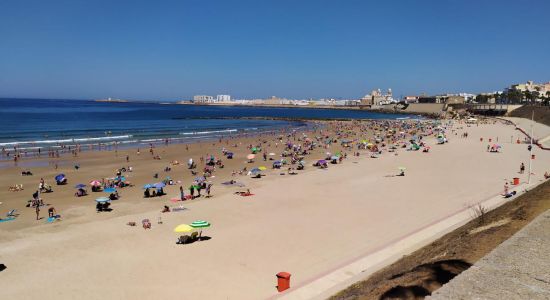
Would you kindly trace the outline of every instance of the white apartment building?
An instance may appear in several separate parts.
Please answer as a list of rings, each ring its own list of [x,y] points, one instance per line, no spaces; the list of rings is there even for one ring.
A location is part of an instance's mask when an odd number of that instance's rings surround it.
[[[218,102],[231,102],[231,96],[229,95],[217,95],[216,100]]]
[[[213,96],[203,95],[195,95],[193,98],[193,102],[196,103],[209,103],[216,102]]]

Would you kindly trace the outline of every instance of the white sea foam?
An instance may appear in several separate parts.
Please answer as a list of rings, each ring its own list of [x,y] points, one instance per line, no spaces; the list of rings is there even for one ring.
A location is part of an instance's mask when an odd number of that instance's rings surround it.
[[[30,141],[20,141],[12,142],[0,143],[0,146],[10,146],[25,145],[48,144],[76,143],[100,141],[125,140],[132,137],[132,135],[122,135],[120,136],[111,136],[97,137],[85,138],[63,139],[42,140]]]
[[[216,133],[236,132],[239,130],[235,129],[229,129],[225,130],[217,130],[211,131],[193,132],[183,132],[179,134],[183,135],[206,135]]]

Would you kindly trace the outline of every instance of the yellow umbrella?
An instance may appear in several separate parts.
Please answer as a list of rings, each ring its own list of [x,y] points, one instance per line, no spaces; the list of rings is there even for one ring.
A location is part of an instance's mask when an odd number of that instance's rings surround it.
[[[258,166],[258,169],[264,171],[268,169],[264,166],[260,166],[259,168]]]
[[[194,228],[186,224],[179,224],[174,230],[174,232],[179,233],[187,233],[195,230]]]

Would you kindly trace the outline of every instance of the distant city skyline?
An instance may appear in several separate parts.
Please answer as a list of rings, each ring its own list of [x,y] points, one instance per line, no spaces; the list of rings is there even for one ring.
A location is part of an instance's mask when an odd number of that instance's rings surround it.
[[[542,0],[522,1],[498,0],[476,1],[427,0],[421,1],[278,1],[91,1],[6,1],[0,4],[0,35],[2,39],[0,50],[0,97],[31,98],[94,99],[111,97],[135,100],[171,100],[192,99],[194,95],[229,95],[233,98],[267,98],[273,96],[292,99],[327,98],[358,99],[376,89],[393,89],[394,96],[453,93],[477,93],[501,90],[511,84],[531,81],[543,83],[550,80],[550,19],[547,15],[550,10],[550,2]]]

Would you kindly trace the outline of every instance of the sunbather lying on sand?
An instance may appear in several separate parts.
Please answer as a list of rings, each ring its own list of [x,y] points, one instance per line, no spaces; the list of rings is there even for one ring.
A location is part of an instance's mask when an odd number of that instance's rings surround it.
[[[250,191],[250,189],[247,189],[246,193],[245,191],[240,191],[234,193],[237,194],[241,196],[249,196],[253,195]]]

